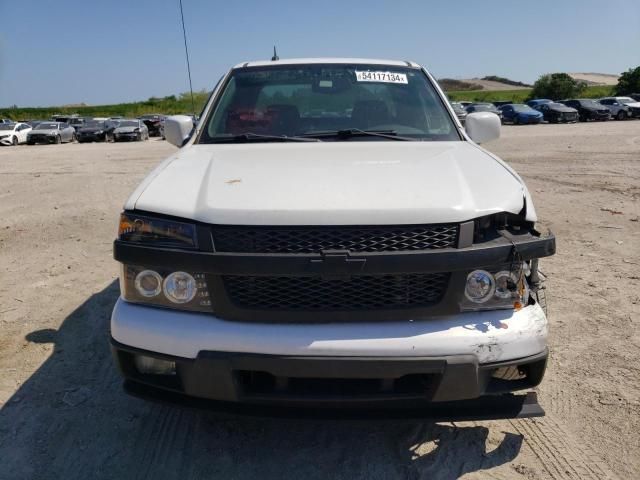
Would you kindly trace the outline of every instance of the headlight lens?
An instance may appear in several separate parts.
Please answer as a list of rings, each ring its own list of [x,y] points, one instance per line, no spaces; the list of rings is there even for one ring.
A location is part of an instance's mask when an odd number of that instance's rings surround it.
[[[189,274],[185,272],[172,272],[164,281],[163,290],[166,297],[171,301],[178,304],[182,304],[190,302],[195,297],[197,290],[195,279]]]
[[[208,287],[204,273],[173,272],[169,270],[160,268],[151,268],[129,265],[122,265],[121,270],[120,285],[122,297],[129,302],[194,311],[208,312],[212,310]]]
[[[122,241],[137,243],[152,244],[152,246],[183,248],[196,248],[197,246],[195,225],[186,223],[132,214],[133,213],[122,213],[120,219],[118,239]]]
[[[495,288],[495,279],[490,273],[484,270],[475,270],[468,275],[465,290],[465,295],[468,300],[475,303],[484,303],[494,294]]]
[[[469,273],[466,280],[464,298],[460,304],[461,310],[468,311],[506,309],[518,309],[527,304],[529,299],[529,290],[525,276],[528,266],[525,262],[521,264],[507,265],[493,269],[483,270],[475,270]]]
[[[144,297],[149,298],[157,296],[162,290],[162,278],[156,271],[150,270],[144,270],[136,275],[134,284],[138,293]]]

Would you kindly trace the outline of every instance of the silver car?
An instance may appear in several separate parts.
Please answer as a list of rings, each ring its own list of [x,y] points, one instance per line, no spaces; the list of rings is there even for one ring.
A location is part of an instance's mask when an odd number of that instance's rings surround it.
[[[32,145],[39,143],[53,143],[58,144],[66,142],[73,142],[75,139],[75,129],[66,123],[45,121],[40,123],[32,130],[27,134],[27,144]]]
[[[136,119],[124,119],[118,121],[118,125],[113,133],[115,141],[143,141],[149,139],[149,133],[148,128],[142,120]]]
[[[618,120],[623,120],[632,117],[640,117],[640,102],[636,102],[632,97],[607,97],[599,100],[600,104],[604,105],[611,110],[611,115]]]

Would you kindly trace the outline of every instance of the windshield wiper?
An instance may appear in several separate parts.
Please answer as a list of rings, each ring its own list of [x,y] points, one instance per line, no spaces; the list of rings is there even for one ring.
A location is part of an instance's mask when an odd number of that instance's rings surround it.
[[[256,141],[267,142],[317,142],[321,140],[314,138],[307,138],[298,136],[276,135],[257,134],[250,132],[236,135],[222,135],[214,136],[205,141],[204,143],[239,143]]]
[[[327,131],[313,131],[302,134],[303,137],[322,138],[334,137],[338,139],[346,139],[363,136],[372,136],[385,138],[400,141],[415,141],[415,139],[398,135],[396,131],[392,130],[365,130],[354,128],[348,128],[350,129]]]

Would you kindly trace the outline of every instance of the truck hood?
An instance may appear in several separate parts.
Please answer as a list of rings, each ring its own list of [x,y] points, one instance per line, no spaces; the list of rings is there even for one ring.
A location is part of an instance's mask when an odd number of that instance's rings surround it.
[[[348,142],[199,145],[186,146],[160,165],[145,179],[128,200],[125,208],[164,214],[216,224],[273,225],[339,225],[406,224],[460,222],[496,212],[521,212],[527,191],[519,177],[509,167],[474,144],[465,141],[449,142],[352,141]]]

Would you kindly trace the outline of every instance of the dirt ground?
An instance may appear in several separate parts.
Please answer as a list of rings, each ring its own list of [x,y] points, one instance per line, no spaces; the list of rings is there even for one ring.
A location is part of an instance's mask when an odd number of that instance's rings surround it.
[[[541,263],[548,278],[552,354],[548,373],[538,393],[548,416],[541,419],[484,422],[438,423],[410,420],[303,420],[238,417],[151,404],[124,395],[109,353],[109,314],[118,295],[117,264],[111,259],[118,214],[127,195],[155,164],[174,149],[162,140],[128,144],[82,144],[0,148],[0,479],[251,479],[255,478],[318,479],[555,479],[590,480],[640,478],[640,121],[504,127],[502,139],[485,145],[515,167],[524,176],[535,200],[542,227],[551,228],[558,237],[557,255]]]

